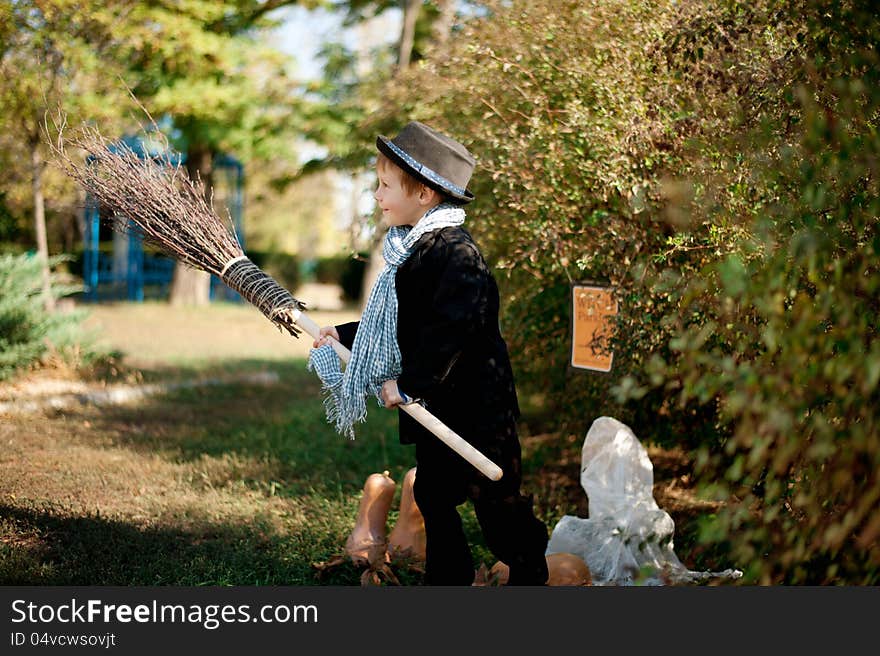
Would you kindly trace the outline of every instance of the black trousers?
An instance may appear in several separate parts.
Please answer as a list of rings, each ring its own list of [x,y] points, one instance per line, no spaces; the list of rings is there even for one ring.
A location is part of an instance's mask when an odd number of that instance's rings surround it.
[[[545,552],[548,541],[547,527],[534,515],[532,499],[521,494],[521,451],[515,427],[511,425],[496,432],[488,447],[473,445],[502,468],[503,476],[499,481],[491,481],[439,439],[433,436],[420,437],[416,443],[417,470],[414,485],[415,500],[424,518],[426,533],[425,585],[472,585],[475,573],[471,552],[457,507],[470,498],[487,546],[495,557],[509,567],[508,585],[545,585],[548,577]]]

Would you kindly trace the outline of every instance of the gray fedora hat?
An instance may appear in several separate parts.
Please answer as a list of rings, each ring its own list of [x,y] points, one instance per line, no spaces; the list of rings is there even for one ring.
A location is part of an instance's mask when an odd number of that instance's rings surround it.
[[[476,163],[475,159],[462,144],[418,121],[412,121],[403,127],[397,136],[392,139],[384,136],[377,137],[376,147],[395,164],[418,180],[446,195],[454,201],[463,204],[473,201],[474,195],[467,188],[468,184]]]

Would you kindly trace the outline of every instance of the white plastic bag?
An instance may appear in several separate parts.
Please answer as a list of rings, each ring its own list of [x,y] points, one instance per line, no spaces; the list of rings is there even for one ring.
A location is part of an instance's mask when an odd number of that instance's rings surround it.
[[[667,582],[688,582],[715,576],[741,577],[737,569],[718,573],[689,571],[680,561],[674,552],[673,543],[674,523],[670,516],[658,506],[653,496],[653,467],[646,450],[629,427],[612,417],[600,417],[593,422],[586,436],[582,450],[580,482],[588,497],[589,517],[585,519],[567,515],[560,519],[551,535],[546,554],[568,552],[579,556],[588,564],[595,585],[623,585],[633,583],[645,568],[650,572],[642,582],[657,585]]]

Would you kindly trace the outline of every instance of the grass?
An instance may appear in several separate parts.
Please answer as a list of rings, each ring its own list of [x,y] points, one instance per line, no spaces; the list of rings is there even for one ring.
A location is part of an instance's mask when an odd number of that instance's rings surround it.
[[[32,415],[3,416],[0,435],[4,448],[0,468],[0,584],[11,585],[358,585],[361,572],[348,563],[319,575],[314,565],[339,555],[356,516],[363,484],[369,474],[386,470],[398,484],[415,461],[413,448],[398,445],[395,414],[375,406],[353,441],[339,435],[326,423],[318,379],[306,369],[304,340],[277,339],[273,326],[250,308],[226,307],[177,311],[162,305],[95,307],[90,320],[103,337],[124,351],[111,380],[176,380],[269,370],[279,374],[278,385],[229,384],[182,389],[133,404],[105,407],[84,406]],[[481,540],[471,512],[464,522],[477,543]],[[419,584],[418,572],[396,572],[404,582]],[[391,531],[399,502],[400,485],[388,520]],[[313,319],[347,320],[346,313]],[[230,339],[227,332],[242,336],[240,341]]]
[[[388,524],[389,532],[396,518],[403,476],[414,463],[414,448],[398,444],[396,414],[373,405],[353,442],[335,433],[325,420],[319,382],[305,365],[311,339],[284,336],[249,306],[219,305],[194,310],[149,303],[90,307],[89,323],[106,345],[121,352],[114,365],[93,376],[93,383],[184,380],[269,371],[279,374],[277,385],[228,384],[183,388],[134,403],[102,407],[84,405],[34,414],[8,414],[0,426],[0,585],[359,585],[362,571],[349,562],[322,572],[314,566],[339,556],[356,517],[363,484],[371,473],[387,470],[398,485]],[[535,510],[551,529],[563,514],[586,516],[586,498],[578,483],[581,436],[523,435],[525,491],[535,495]],[[484,544],[470,504],[460,507],[477,565],[496,562]],[[354,319],[352,311],[311,314],[320,325]],[[692,502],[670,510],[674,519],[696,517],[701,509]],[[421,585],[421,573],[400,568],[394,571],[405,585]],[[5,387],[7,395],[27,388],[27,380]],[[670,480],[687,476],[670,467]],[[655,488],[662,493],[670,481],[661,479]]]

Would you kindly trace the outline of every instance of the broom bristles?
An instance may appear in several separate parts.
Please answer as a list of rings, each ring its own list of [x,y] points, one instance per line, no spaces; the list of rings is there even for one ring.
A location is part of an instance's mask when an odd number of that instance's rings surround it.
[[[193,268],[214,274],[256,306],[274,323],[294,336],[300,332],[288,310],[300,310],[306,306],[254,265],[247,267],[247,276],[230,277],[226,272],[230,262],[246,257],[230,221],[224,222],[213,210],[205,197],[203,185],[191,179],[181,167],[172,164],[167,156],[141,156],[125,144],[110,143],[93,127],[85,126],[70,137],[65,136],[64,125],[57,125],[58,139],[48,144],[58,165],[100,203],[103,209],[114,216],[113,229],[120,232],[135,230],[145,241],[171,257]],[[86,158],[76,160],[68,151],[68,145],[86,152]]]
[[[180,166],[173,165],[166,156],[151,157],[138,155],[126,144],[110,144],[95,128],[85,127],[67,139],[60,130],[58,142],[52,145],[53,152],[62,169],[81,184],[102,206],[116,217],[114,230],[125,231],[133,227],[146,242],[193,268],[219,275],[227,262],[244,254],[231,226],[220,219],[208,204],[201,184],[192,180]],[[67,144],[86,152],[85,160],[74,160],[68,151]]]

